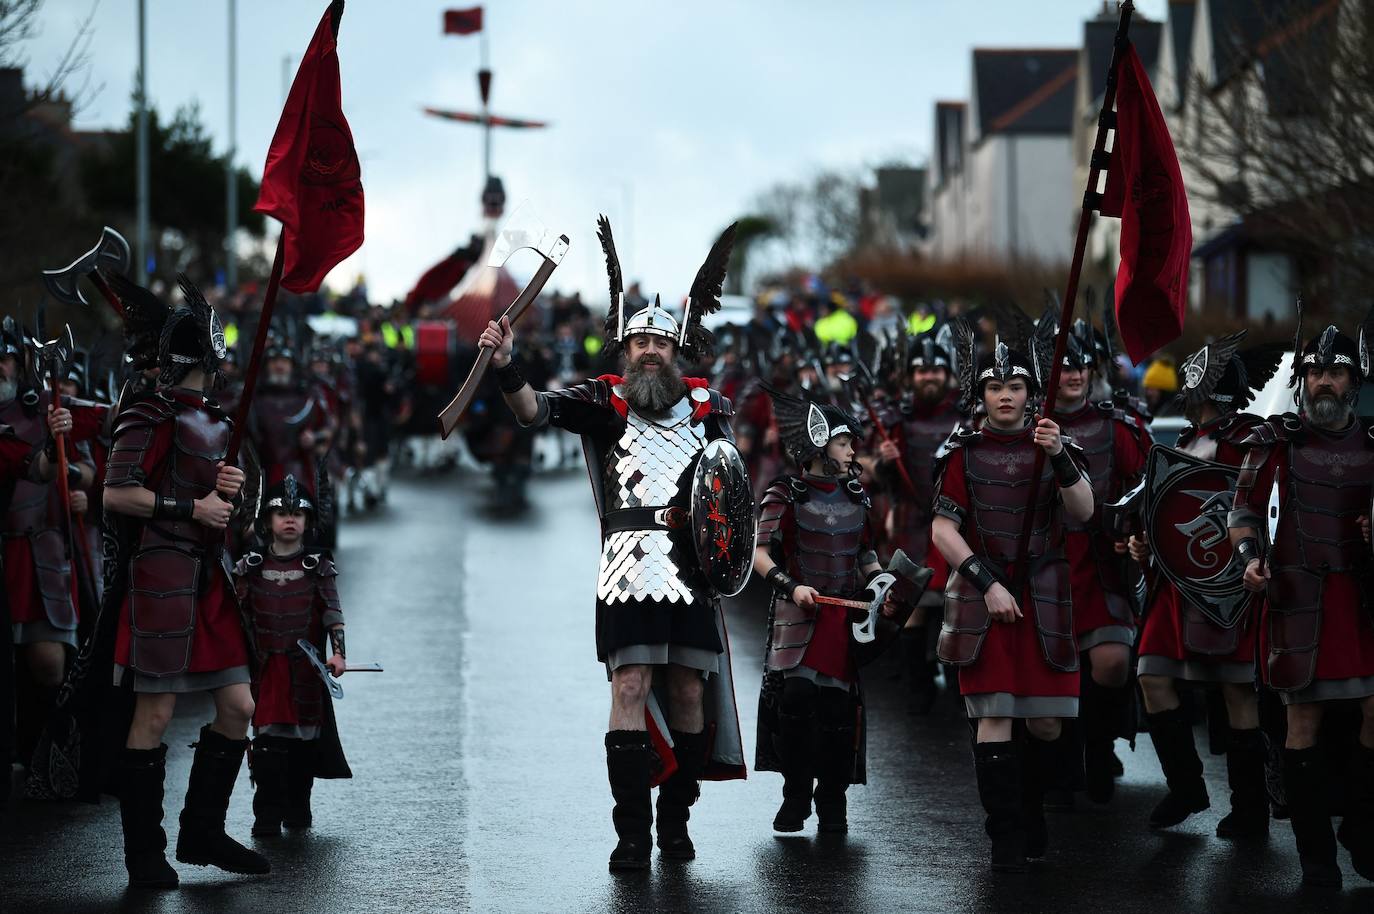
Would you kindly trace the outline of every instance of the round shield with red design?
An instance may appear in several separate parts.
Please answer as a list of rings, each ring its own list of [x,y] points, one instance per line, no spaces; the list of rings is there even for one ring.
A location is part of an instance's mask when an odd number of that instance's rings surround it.
[[[1230,628],[1243,619],[1248,597],[1242,586],[1243,569],[1234,562],[1227,520],[1233,503],[1239,468],[1198,458],[1176,449],[1156,445],[1147,460],[1145,529],[1156,566],[1200,612],[1221,627]]]
[[[691,516],[693,539],[699,563],[714,592],[723,596],[734,596],[744,589],[751,574],[756,534],[756,518],[752,489],[743,459],[733,443],[723,438],[707,442],[696,464],[691,495]]]

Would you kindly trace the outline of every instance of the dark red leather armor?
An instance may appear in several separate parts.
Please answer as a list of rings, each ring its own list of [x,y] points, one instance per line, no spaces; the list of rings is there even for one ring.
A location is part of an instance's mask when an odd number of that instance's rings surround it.
[[[252,404],[249,428],[261,465],[271,485],[290,473],[316,491],[315,466],[310,452],[300,447],[299,438],[302,431],[318,429],[329,421],[325,409],[313,392],[301,386],[267,386],[259,389]]]
[[[944,498],[937,499],[935,514],[959,521],[961,535],[972,551],[1009,587],[1024,523],[1036,451],[1028,430],[1015,434],[963,431],[950,438],[941,456],[941,461],[961,460],[971,510],[966,511]],[[1027,554],[1030,570],[1029,583],[1045,662],[1055,670],[1072,671],[1078,669],[1078,654],[1074,640],[1068,564],[1063,555],[1063,528],[1060,515],[1058,485],[1046,460],[1039,485]],[[945,615],[938,646],[939,658],[954,665],[970,665],[976,660],[992,621],[981,593],[952,569],[945,589]],[[1024,606],[1023,594],[1012,594]]]
[[[70,631],[77,629],[77,613],[71,597],[71,567],[63,532],[61,493],[54,482],[34,482],[20,478],[15,481],[3,524],[3,537],[28,539],[33,559],[35,580],[47,621],[57,630]],[[27,444],[37,447],[47,442],[46,414],[52,398],[44,391],[36,401],[26,405],[18,397],[0,405],[0,423],[11,426],[16,436]]]
[[[857,481],[841,482],[831,493],[811,486],[798,477],[786,476],[769,485],[760,506],[759,545],[777,544],[784,536],[780,526],[787,507],[791,505],[794,538],[791,553],[784,556],[774,549],[772,557],[797,583],[811,586],[824,595],[851,597],[863,584],[860,568],[870,499]],[[816,610],[803,608],[780,594],[775,594],[766,664],[768,670],[787,671],[799,666],[814,634]]]
[[[1102,506],[1119,499],[1127,489],[1116,461],[1115,437],[1118,423],[1133,423],[1124,413],[1107,402],[1096,404],[1089,403],[1070,414],[1055,416],[1063,435],[1071,437],[1088,461],[1086,472],[1093,490],[1094,514],[1086,523],[1064,517],[1066,533],[1086,535],[1107,609],[1112,618],[1126,625],[1135,625],[1134,611],[1125,595],[1127,588],[1121,576],[1123,558],[1115,552],[1102,522]]]
[[[1285,448],[1288,469],[1277,533],[1270,557],[1271,580],[1268,587],[1270,652],[1268,661],[1271,684],[1278,689],[1300,689],[1310,684],[1315,673],[1321,628],[1324,580],[1330,572],[1360,575],[1365,608],[1369,605],[1371,555],[1358,520],[1369,510],[1374,472],[1374,442],[1360,421],[1344,432],[1326,433],[1306,424],[1285,429],[1280,421],[1276,430],[1279,447]]]
[[[271,654],[285,654],[289,663],[291,697],[302,725],[318,725],[322,722],[324,697],[319,676],[296,642],[301,639],[317,645],[323,640],[324,613],[341,611],[336,584],[337,570],[331,558],[320,554],[306,553],[284,558],[269,553],[249,553],[235,566],[236,591],[251,619],[259,662],[263,665]]]
[[[165,676],[183,672],[188,668],[195,625],[197,599],[207,575],[229,571],[223,533],[191,520],[145,520],[131,564],[129,596],[133,638],[130,657],[131,668],[146,676]],[[160,393],[135,402],[121,412],[116,423],[115,438],[107,467],[106,486],[142,485],[160,496],[193,499],[203,498],[215,489],[218,466],[225,457],[232,424],[211,400],[200,408]],[[172,423],[172,445],[165,461],[146,479],[141,464],[160,427]]]
[[[893,496],[894,527],[897,543],[914,561],[922,562],[927,554],[936,490],[935,454],[957,426],[961,415],[950,398],[931,408],[923,407],[907,397],[892,415],[895,422],[892,428],[900,435],[903,467],[914,486],[914,495],[908,491],[900,475],[894,471]]]

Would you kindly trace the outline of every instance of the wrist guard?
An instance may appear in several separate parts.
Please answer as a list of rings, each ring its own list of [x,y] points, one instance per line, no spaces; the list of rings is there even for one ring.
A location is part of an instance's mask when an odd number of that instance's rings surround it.
[[[158,520],[189,520],[193,518],[194,503],[192,499],[167,496],[158,496],[154,502],[152,518]]]
[[[511,361],[504,366],[494,369],[501,392],[509,394],[515,393],[524,387],[528,383],[514,357],[512,356]]]
[[[1234,550],[1242,570],[1248,566],[1249,562],[1260,558],[1260,548],[1259,541],[1254,536],[1247,536],[1237,543]]]
[[[334,654],[346,658],[344,631],[342,627],[330,629],[328,634],[331,647]]]
[[[982,560],[975,555],[971,555],[956,569],[962,578],[968,581],[985,595],[997,580]]]
[[[778,566],[775,565],[767,574],[766,578],[776,589],[784,594],[790,599],[792,591],[796,587],[796,582]]]
[[[1063,448],[1060,452],[1049,459],[1054,472],[1056,480],[1060,488],[1068,488],[1074,485],[1084,477],[1070,454],[1067,448]]]

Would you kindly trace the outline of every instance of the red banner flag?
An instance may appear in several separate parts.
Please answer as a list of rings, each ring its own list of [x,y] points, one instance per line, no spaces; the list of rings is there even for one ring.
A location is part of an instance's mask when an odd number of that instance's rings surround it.
[[[444,10],[443,28],[444,34],[452,34],[463,35],[472,34],[482,30],[483,24],[483,8],[479,6],[474,8],[448,10]]]
[[[299,294],[317,291],[326,273],[361,246],[364,235],[364,202],[360,168],[351,132],[341,106],[341,91],[336,41],[344,0],[334,0],[324,15],[300,64],[267,155],[256,211],[272,216],[282,223],[283,247],[282,287]]]
[[[1180,336],[1187,304],[1188,276],[1192,245],[1190,214],[1184,183],[1170,134],[1146,73],[1133,45],[1127,47],[1120,58],[1116,102],[1117,125],[1100,212],[1104,215],[1121,217],[1120,262],[1115,285],[1116,312],[1124,349],[1136,364]]]
[[[427,270],[419,279],[404,299],[404,306],[408,312],[413,313],[421,304],[446,298],[480,257],[481,249],[480,244],[460,248]]]

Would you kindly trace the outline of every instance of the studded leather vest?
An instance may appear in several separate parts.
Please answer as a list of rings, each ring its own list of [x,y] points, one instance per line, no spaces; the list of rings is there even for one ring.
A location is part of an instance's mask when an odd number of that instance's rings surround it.
[[[1346,432],[1328,433],[1306,426],[1306,435],[1301,446],[1289,445],[1287,479],[1280,522],[1274,548],[1273,567],[1297,566],[1328,572],[1349,572],[1369,567],[1369,551],[1358,521],[1369,509],[1374,471],[1374,450],[1360,423],[1354,423]]]
[[[4,539],[28,539],[34,566],[34,578],[47,621],[55,628],[66,632],[77,628],[77,614],[71,595],[71,567],[62,530],[62,507],[60,494],[55,482],[35,482],[20,478],[15,480],[3,524]],[[0,424],[11,425],[17,438],[35,447],[47,441],[46,415],[51,398],[49,392],[33,393],[28,404],[18,397],[0,405]]]
[[[1029,488],[1033,476],[1035,449],[1029,428],[1010,433],[988,429],[956,438],[957,447],[947,460],[962,460],[969,508],[961,523],[961,535],[975,555],[986,561],[989,567],[1009,589],[1027,510],[1033,510],[1032,531],[1027,548],[1029,602],[1025,593],[1012,594],[1023,607],[1030,602],[1045,663],[1057,672],[1078,670],[1078,654],[1074,640],[1068,564],[1063,557],[1063,527],[1058,504],[1058,485],[1046,460],[1034,508],[1028,508]],[[975,663],[992,622],[982,594],[956,571],[951,571],[945,589],[945,613],[937,650],[940,659],[955,666]]]
[[[828,492],[794,478],[792,484],[806,489],[802,497],[794,501],[792,508],[796,531],[796,549],[788,559],[788,573],[799,582],[815,588],[823,594],[848,597],[861,586],[858,562],[867,516],[867,499],[856,482],[851,486],[841,484]]]
[[[685,514],[668,514],[668,509],[685,510],[691,471],[706,442],[705,424],[692,420],[693,400],[684,396],[660,419],[648,419],[629,409],[623,432],[606,456],[602,468],[605,514],[625,509],[651,509],[665,522],[648,529],[612,530],[604,534],[597,584],[597,600],[608,605],[638,601],[660,601],[689,604],[694,600],[690,571],[693,561],[687,541],[673,535],[685,522],[672,523],[674,518],[685,518]]]

